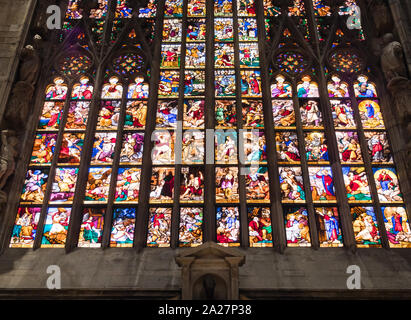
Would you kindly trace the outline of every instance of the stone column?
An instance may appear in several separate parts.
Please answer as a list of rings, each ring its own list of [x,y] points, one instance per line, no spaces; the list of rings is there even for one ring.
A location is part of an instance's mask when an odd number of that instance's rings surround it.
[[[411,5],[408,0],[388,0],[395,27],[403,47],[404,52],[407,65],[408,71],[411,75],[411,23],[410,19]]]

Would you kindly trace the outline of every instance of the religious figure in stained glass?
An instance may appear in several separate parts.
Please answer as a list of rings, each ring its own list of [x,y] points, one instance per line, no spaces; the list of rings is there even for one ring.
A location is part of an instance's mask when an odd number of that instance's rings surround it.
[[[272,236],[272,226],[271,221],[270,212],[269,208],[261,207],[247,207],[248,219],[249,239],[251,247],[272,247],[273,243]]]
[[[285,218],[285,226],[286,234],[287,246],[294,247],[304,247],[311,246],[311,240],[309,231],[308,218],[308,214],[305,208],[291,207],[284,212]]]

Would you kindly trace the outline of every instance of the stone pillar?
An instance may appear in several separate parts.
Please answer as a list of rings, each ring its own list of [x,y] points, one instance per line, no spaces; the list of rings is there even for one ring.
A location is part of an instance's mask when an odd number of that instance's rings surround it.
[[[213,242],[208,242],[198,247],[187,249],[175,258],[177,263],[182,269],[182,300],[200,300],[204,299],[211,300],[217,299],[239,300],[239,266],[243,265],[245,261],[245,255],[238,249],[223,247]]]
[[[409,74],[411,74],[411,23],[409,14],[411,10],[411,6],[408,0],[404,1],[400,0],[388,0],[396,31],[397,31],[400,41],[402,44]]]

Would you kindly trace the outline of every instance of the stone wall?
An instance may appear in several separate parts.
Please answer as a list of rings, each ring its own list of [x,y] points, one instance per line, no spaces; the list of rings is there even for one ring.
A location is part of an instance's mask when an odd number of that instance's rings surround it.
[[[19,62],[18,53],[21,49],[24,43],[24,39],[29,26],[30,15],[34,0],[0,0],[0,120],[2,117],[7,101]]]
[[[181,271],[174,259],[181,249],[147,248],[138,253],[135,249],[77,249],[67,254],[64,249],[39,249],[35,251],[27,249],[6,249],[0,257],[0,298],[7,289],[21,294],[17,289],[46,290],[47,266],[58,265],[62,271],[62,288],[74,290],[72,295],[79,295],[81,290],[124,290],[128,291],[135,290],[147,291],[154,290],[170,292],[170,296],[181,289]],[[252,295],[265,290],[293,290],[298,289],[310,291],[346,290],[347,275],[346,270],[349,265],[357,265],[361,268],[362,288],[379,292],[386,290],[395,290],[411,292],[411,251],[399,249],[390,250],[380,249],[359,249],[354,253],[342,248],[334,248],[314,250],[309,248],[289,248],[282,255],[269,248],[240,250],[246,254],[246,263],[240,270],[240,292]],[[36,0],[0,0],[0,121],[9,97],[18,67],[18,53],[22,50]],[[403,19],[396,33],[401,38],[405,31],[410,29],[409,20]],[[407,43],[403,43],[406,60],[411,62],[411,55]],[[399,1],[389,0],[392,7],[398,6]]]
[[[129,291],[153,291],[178,292],[181,287],[181,270],[175,262],[175,256],[185,249],[147,248],[138,253],[133,249],[89,249],[81,248],[67,254],[64,249],[14,250],[8,250],[1,256],[0,271],[0,298],[4,289],[36,289],[47,293],[46,285],[48,276],[47,267],[51,265],[61,266],[61,290],[70,290],[74,296],[86,289],[103,294],[104,290],[122,290],[124,295]],[[345,294],[356,294],[355,290],[347,290],[347,279],[351,274],[346,273],[348,265],[358,265],[361,271],[361,289],[375,292],[398,291],[398,296],[411,295],[411,250],[359,249],[354,254],[342,248],[324,248],[317,250],[306,248],[289,248],[282,255],[269,248],[240,249],[246,256],[245,264],[239,269],[239,291],[252,296],[265,291],[286,290],[302,290],[306,292],[324,291],[333,292],[345,292]]]

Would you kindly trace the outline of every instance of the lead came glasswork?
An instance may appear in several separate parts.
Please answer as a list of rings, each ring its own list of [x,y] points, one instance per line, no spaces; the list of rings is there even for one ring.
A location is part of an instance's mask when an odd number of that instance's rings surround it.
[[[53,63],[42,89],[44,98],[35,116],[38,121],[32,137],[25,178],[21,177],[21,192],[9,246],[13,248],[64,248],[139,247],[194,247],[211,240],[225,246],[272,247],[275,233],[282,227],[285,235],[275,246],[337,248],[355,243],[358,247],[411,248],[411,234],[400,169],[395,164],[397,144],[391,148],[392,124],[384,119],[387,102],[362,48],[365,37],[354,0],[337,5],[325,0],[256,1],[252,0],[163,0],[149,0],[146,5],[131,8],[127,1],[99,0],[97,7],[86,13],[82,1],[69,0],[63,27],[58,33],[58,42],[69,47]],[[284,225],[278,226],[277,212],[283,216]],[[347,31],[347,21],[360,28]],[[97,56],[108,63],[104,65],[95,60]],[[271,190],[277,184],[280,190]]]

